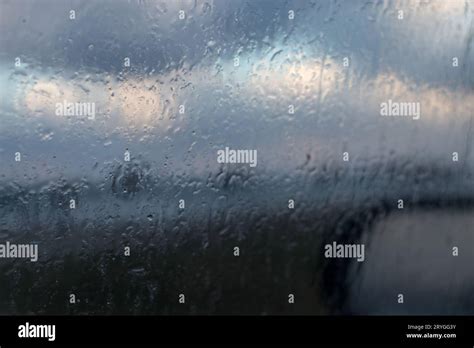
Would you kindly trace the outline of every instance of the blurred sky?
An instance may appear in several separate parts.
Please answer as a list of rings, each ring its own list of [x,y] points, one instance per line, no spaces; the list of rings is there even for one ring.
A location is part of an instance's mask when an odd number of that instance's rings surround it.
[[[159,175],[181,174],[195,176],[206,176],[219,170],[216,155],[217,150],[226,147],[258,150],[258,166],[253,171],[291,173],[309,160],[313,164],[340,163],[343,151],[348,151],[355,161],[364,159],[372,163],[385,163],[400,158],[451,166],[451,152],[459,151],[461,168],[473,168],[474,62],[474,1],[464,0],[412,1],[329,1],[237,0],[115,1],[0,0],[0,157],[2,162],[1,181],[35,182],[60,177],[100,180],[110,163],[121,162],[126,148],[134,158],[149,163]],[[420,102],[421,119],[380,117],[380,103],[389,100],[405,102]],[[55,116],[55,104],[63,101],[96,103],[96,119]],[[24,156],[21,164],[13,162],[16,150]],[[459,67],[452,67],[452,57],[459,57]],[[21,57],[22,67],[15,67],[15,57]],[[125,57],[130,57],[131,67],[123,67]],[[295,105],[295,114],[288,114],[289,104]],[[69,10],[75,10],[76,20],[69,19]],[[180,104],[185,105],[185,114],[177,113]],[[349,68],[343,65],[344,56],[349,58]],[[294,20],[287,18],[290,10],[295,12]],[[179,10],[185,11],[185,19],[179,19]],[[403,10],[403,19],[399,20],[399,10]],[[240,65],[234,66],[236,56]]]

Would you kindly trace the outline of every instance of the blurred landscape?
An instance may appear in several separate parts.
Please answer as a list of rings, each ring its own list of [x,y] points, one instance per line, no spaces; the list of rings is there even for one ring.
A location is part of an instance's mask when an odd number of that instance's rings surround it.
[[[0,259],[0,314],[128,314],[313,315],[474,314],[474,48],[474,3],[468,0],[430,1],[316,1],[282,0],[64,1],[0,0],[0,243],[38,243],[39,261]],[[421,103],[421,119],[380,117],[380,104],[388,99]],[[365,243],[365,261],[323,258],[325,243]],[[216,163],[217,150],[227,147],[258,150],[258,165]],[[95,118],[56,115],[55,105],[64,101],[95,103]],[[178,303],[178,294],[186,294],[186,304]],[[399,293],[404,293],[405,303],[396,303]],[[69,294],[76,294],[76,304],[69,303]],[[288,294],[295,294],[295,304],[288,303]],[[124,151],[130,152],[131,161],[124,161]],[[452,247],[459,247],[459,256],[453,256]],[[403,199],[404,209],[397,208],[398,200]],[[241,256],[233,256],[237,245]],[[77,208],[68,207],[73,198]],[[287,207],[291,198],[296,208]],[[186,208],[178,208],[182,198]],[[123,255],[129,245],[130,256]]]

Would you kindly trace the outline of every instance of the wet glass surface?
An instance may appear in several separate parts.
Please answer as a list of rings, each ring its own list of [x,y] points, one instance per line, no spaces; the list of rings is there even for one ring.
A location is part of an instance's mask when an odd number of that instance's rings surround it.
[[[0,243],[38,243],[39,261],[0,259],[0,314],[105,314],[474,314],[473,240],[474,190],[473,122],[474,114],[474,2],[470,0],[404,1],[307,1],[289,0],[64,1],[0,0]],[[365,262],[324,258],[324,246],[331,242],[365,244]],[[217,152],[223,148],[257,150],[257,165],[217,162]],[[394,106],[402,103],[414,108],[397,117]],[[396,303],[399,293],[405,294],[405,304]],[[186,294],[186,304],[179,303],[178,294]],[[288,294],[295,294],[295,304],[288,304]],[[79,302],[70,304],[70,294],[75,294]],[[459,256],[453,256],[453,247],[459,247]]]

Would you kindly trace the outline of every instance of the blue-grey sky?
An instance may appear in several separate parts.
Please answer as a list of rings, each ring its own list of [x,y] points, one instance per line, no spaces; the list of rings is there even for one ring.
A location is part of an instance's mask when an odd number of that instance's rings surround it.
[[[472,121],[474,110],[474,4],[468,0],[408,1],[251,1],[229,0],[205,1],[15,1],[1,0],[0,77],[1,94],[0,155],[2,159],[2,180],[30,181],[81,176],[94,180],[102,178],[101,170],[121,159],[126,148],[134,158],[147,161],[162,175],[175,174],[206,176],[219,170],[215,151],[224,147],[258,149],[258,173],[277,171],[290,173],[306,162],[308,153],[315,164],[339,162],[343,151],[348,151],[354,158],[384,163],[398,157],[449,164],[452,152],[459,152],[463,166],[473,167]],[[380,117],[380,103],[389,100],[421,103],[421,116],[419,120]],[[55,103],[64,101],[96,103],[96,120],[55,115]],[[16,150],[24,154],[21,168],[13,160]],[[185,105],[185,114],[178,114],[178,105]],[[295,114],[288,114],[288,105],[294,105]],[[21,58],[21,67],[15,67],[15,57]],[[124,67],[125,57],[130,58],[131,67]],[[451,66],[453,57],[458,58],[458,67]],[[70,19],[70,10],[75,10],[75,19]],[[343,66],[346,56],[350,66]],[[236,56],[240,66],[234,66]]]

